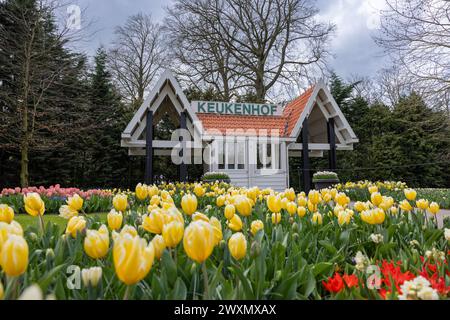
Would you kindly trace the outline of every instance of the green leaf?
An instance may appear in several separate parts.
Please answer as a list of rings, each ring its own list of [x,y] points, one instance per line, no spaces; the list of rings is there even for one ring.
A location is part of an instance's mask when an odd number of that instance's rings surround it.
[[[317,277],[320,275],[328,273],[332,268],[333,266],[333,264],[329,262],[321,262],[319,263],[314,265],[312,269],[313,274],[316,278]]]

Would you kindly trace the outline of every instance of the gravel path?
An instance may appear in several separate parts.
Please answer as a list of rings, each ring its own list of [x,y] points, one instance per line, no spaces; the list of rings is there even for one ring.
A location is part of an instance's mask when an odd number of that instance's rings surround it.
[[[446,217],[450,217],[450,210],[446,210],[442,209],[437,215],[438,220],[438,224],[439,228],[442,228],[443,226],[443,219]],[[430,215],[428,216],[433,216],[431,215]]]

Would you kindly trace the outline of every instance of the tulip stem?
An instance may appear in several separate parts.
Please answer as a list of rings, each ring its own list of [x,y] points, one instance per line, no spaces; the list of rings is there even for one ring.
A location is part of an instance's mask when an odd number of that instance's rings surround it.
[[[45,230],[45,224],[44,226],[43,216],[41,215],[39,215],[39,220],[42,233],[44,234]]]
[[[207,273],[206,262],[203,262],[202,267],[203,274],[204,286],[204,300],[209,300],[209,284],[208,277]]]
[[[131,289],[131,286],[129,285],[127,285],[123,299],[124,300],[129,300],[130,293]]]

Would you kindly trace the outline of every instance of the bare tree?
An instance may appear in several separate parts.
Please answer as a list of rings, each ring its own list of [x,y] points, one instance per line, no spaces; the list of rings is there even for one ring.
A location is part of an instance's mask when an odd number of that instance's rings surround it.
[[[148,88],[161,69],[164,63],[164,50],[160,25],[152,22],[152,16],[140,13],[129,17],[124,26],[117,27],[115,32],[116,38],[113,43],[113,47],[110,52],[110,63],[109,63],[122,94],[135,109],[143,103],[145,93]]]
[[[178,61],[179,65],[174,70],[180,79],[186,81],[188,85],[197,89],[201,89],[206,86],[212,88],[221,95],[223,100],[228,101],[237,93],[237,91],[245,86],[242,82],[242,74],[246,71],[243,67],[239,65],[221,38],[215,31],[212,25],[213,21],[205,15],[209,5],[208,1],[178,1],[174,6],[167,9],[167,16],[165,21],[164,30],[167,35],[167,47],[169,47],[168,53],[173,61]]]
[[[407,73],[409,81],[416,89],[435,101],[439,100],[448,95],[450,87],[450,77],[448,71],[450,67],[450,2],[434,0],[386,0],[387,9],[382,11],[380,34],[375,37],[375,41],[385,49],[387,53],[391,55],[395,63]]]
[[[217,39],[221,50],[233,58],[233,63],[227,65],[231,72],[237,74],[255,94],[257,100],[264,101],[269,90],[282,80],[292,81],[294,77],[298,77],[300,70],[306,66],[322,63],[327,55],[326,43],[333,29],[334,25],[318,22],[315,18],[318,11],[308,0],[177,0],[175,7],[181,7],[197,21],[207,21],[207,28],[198,30],[203,34],[198,34],[199,39]],[[214,61],[215,66],[221,64]],[[177,14],[175,9],[172,14]]]

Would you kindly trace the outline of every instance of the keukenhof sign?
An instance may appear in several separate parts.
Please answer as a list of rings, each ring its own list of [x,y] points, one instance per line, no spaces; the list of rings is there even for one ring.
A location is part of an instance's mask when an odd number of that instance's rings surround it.
[[[192,101],[192,108],[198,113],[211,113],[233,115],[243,115],[266,116],[273,116],[280,115],[283,109],[279,106],[270,104],[245,103],[227,102],[216,102],[196,101]]]

